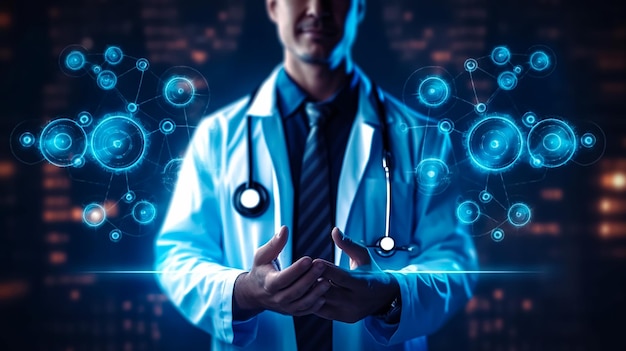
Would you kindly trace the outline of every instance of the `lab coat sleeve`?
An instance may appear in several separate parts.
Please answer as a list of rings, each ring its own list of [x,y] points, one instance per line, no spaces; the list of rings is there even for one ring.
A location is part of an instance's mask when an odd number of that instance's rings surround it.
[[[433,333],[438,329],[471,298],[477,275],[473,273],[463,273],[462,271],[477,271],[477,259],[474,243],[466,225],[461,224],[456,217],[456,198],[460,193],[458,184],[454,183],[440,195],[428,196],[416,194],[417,198],[413,200],[417,203],[416,216],[417,223],[414,236],[420,244],[421,253],[400,270],[386,270],[396,278],[400,286],[402,305],[400,324],[390,325],[375,317],[367,317],[364,321],[366,328],[375,340],[384,345],[390,345]]]
[[[219,120],[209,118],[201,123],[196,131],[184,158],[175,190],[163,225],[156,239],[155,246],[155,263],[158,282],[176,307],[188,320],[217,339],[224,342],[244,346],[256,338],[257,318],[253,318],[247,321],[232,321],[232,304],[234,281],[244,271],[225,266],[221,240],[222,224],[216,185],[220,178],[219,173],[224,144],[218,127]]]

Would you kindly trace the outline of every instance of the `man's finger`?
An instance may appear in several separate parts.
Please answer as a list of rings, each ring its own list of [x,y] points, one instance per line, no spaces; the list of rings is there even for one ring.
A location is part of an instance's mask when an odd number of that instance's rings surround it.
[[[287,287],[294,283],[294,282],[304,274],[311,269],[312,261],[310,257],[306,256],[301,258],[290,266],[284,270],[279,272],[273,272],[273,277],[268,283],[266,287],[269,291],[278,291]]]
[[[336,285],[340,287],[352,290],[358,288],[360,280],[353,277],[350,273],[335,265],[326,261],[319,259],[313,261],[314,264],[319,261],[324,262],[326,267],[322,275],[325,279],[330,280],[332,284]]]
[[[286,226],[282,226],[278,232],[266,243],[258,249],[254,256],[254,265],[258,266],[271,263],[278,256],[285,246],[288,238],[288,230]]]
[[[355,269],[361,266],[365,266],[371,264],[371,259],[366,247],[364,247],[355,242],[350,238],[344,235],[339,229],[335,227],[331,233],[332,238],[335,244],[344,252],[350,257],[350,268]]]

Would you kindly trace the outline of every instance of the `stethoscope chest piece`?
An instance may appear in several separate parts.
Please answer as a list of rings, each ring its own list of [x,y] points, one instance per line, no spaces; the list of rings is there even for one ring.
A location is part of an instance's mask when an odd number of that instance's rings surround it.
[[[236,210],[241,214],[247,217],[258,217],[266,211],[269,205],[269,195],[266,189],[260,184],[256,182],[252,182],[251,184],[245,183],[240,185],[236,190],[233,196],[234,197],[233,202]]]
[[[390,236],[384,236],[378,240],[375,246],[377,254],[378,254],[382,257],[387,257],[392,256],[395,252],[395,240]]]

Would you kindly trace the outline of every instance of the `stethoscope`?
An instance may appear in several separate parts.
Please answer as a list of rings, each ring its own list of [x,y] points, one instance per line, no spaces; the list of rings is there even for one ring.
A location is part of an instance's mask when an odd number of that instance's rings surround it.
[[[397,251],[407,251],[411,257],[418,254],[418,249],[417,245],[412,244],[405,246],[396,246],[396,242],[390,234],[391,200],[391,156],[385,120],[386,113],[382,99],[383,99],[377,87],[372,82],[372,88],[375,93],[375,97],[377,109],[377,114],[380,120],[382,135],[383,148],[382,157],[382,166],[385,174],[386,190],[385,223],[385,231],[383,236],[373,245],[366,246],[374,249],[381,257],[390,257]],[[268,209],[270,200],[269,193],[265,187],[259,183],[254,181],[253,172],[252,145],[253,145],[252,135],[251,116],[246,116],[247,130],[248,177],[246,182],[237,187],[233,196],[233,201],[235,209],[244,217],[253,218],[260,216]],[[255,99],[258,88],[251,93],[247,109]]]

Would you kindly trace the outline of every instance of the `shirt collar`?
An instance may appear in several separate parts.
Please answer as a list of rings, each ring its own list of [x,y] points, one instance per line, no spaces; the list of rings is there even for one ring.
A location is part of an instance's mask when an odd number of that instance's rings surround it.
[[[276,88],[278,99],[278,105],[282,118],[287,118],[291,117],[308,97],[306,92],[301,88],[297,84],[287,73],[283,66],[279,71],[276,80]],[[354,108],[358,99],[358,89],[359,77],[356,70],[351,74],[350,83],[341,88],[337,93],[322,103],[329,103],[335,106],[339,112],[351,112]]]

